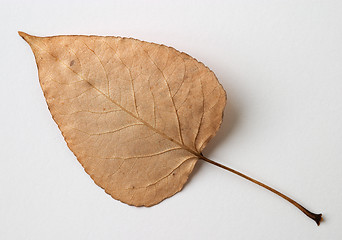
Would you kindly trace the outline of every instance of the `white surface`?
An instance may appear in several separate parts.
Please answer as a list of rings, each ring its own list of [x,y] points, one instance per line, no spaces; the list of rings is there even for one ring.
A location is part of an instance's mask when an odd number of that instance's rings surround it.
[[[0,239],[219,239],[342,239],[341,215],[342,211],[342,125],[342,1],[337,1],[189,1],[51,1],[2,1],[0,3],[1,38],[0,71],[1,82],[0,95],[1,120],[0,131]],[[208,157],[239,170],[271,185],[293,197],[314,212],[323,212],[325,220],[319,227],[290,204],[270,193],[240,178],[207,163],[199,163],[183,191],[151,208],[134,208],[116,201],[93,183],[66,145],[48,110],[39,85],[34,57],[29,47],[17,34],[18,30],[41,36],[63,34],[119,35],[170,45],[202,61],[214,71],[227,91],[232,108],[228,106],[223,125],[218,135],[209,145],[205,152]],[[229,119],[235,119],[233,126],[229,128]]]

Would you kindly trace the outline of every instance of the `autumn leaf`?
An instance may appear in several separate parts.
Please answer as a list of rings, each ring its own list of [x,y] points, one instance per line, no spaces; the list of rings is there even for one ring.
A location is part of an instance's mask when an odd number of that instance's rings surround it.
[[[131,205],[140,206],[151,206],[176,193],[181,190],[207,142],[214,136],[220,125],[227,95],[213,73],[204,65],[188,55],[166,46],[126,38],[114,37],[80,36],[35,37],[21,32],[22,37],[29,43],[34,53],[38,67],[40,83],[53,118],[58,125],[69,147],[94,181],[114,198]]]
[[[229,171],[271,191],[294,205],[319,225],[322,214],[312,213],[290,198],[276,190],[235,170],[202,156],[202,151],[210,139],[215,135],[221,124],[226,100],[226,93],[211,70],[195,59],[170,47],[129,38],[92,36],[67,36],[37,37],[19,32],[32,48],[38,66],[39,80],[51,114],[63,134],[68,146],[97,185],[101,187],[114,198],[128,204],[138,206],[152,206],[180,191],[186,182],[196,163],[200,159]]]

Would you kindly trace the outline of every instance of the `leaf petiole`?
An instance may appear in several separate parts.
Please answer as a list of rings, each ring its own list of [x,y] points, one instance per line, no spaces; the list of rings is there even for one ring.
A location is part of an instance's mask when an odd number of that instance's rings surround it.
[[[273,188],[270,187],[261,182],[254,179],[248,176],[233,169],[216,162],[207,158],[200,154],[199,158],[209,163],[224,169],[233,173],[254,183],[272,192],[286,200],[296,207],[301,211],[307,216],[316,222],[316,223],[319,227],[321,221],[323,220],[322,215],[323,214],[317,214],[313,213],[292,199],[278,191]]]

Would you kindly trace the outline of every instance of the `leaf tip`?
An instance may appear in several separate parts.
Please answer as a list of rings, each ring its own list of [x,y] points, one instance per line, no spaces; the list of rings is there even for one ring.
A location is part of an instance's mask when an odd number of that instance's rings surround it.
[[[18,31],[19,36],[20,36],[25,39],[26,36],[28,36],[28,34],[21,31]]]
[[[21,36],[25,41],[29,43],[30,39],[34,38],[34,36],[33,36],[21,31],[18,31],[19,36]]]

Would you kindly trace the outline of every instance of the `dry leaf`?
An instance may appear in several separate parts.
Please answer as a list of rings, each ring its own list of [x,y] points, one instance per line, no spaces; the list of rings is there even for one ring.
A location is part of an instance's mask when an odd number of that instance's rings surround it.
[[[32,49],[38,66],[40,83],[53,118],[58,125],[69,147],[94,181],[98,185],[114,198],[131,205],[140,206],[151,206],[176,193],[181,190],[206,144],[215,134],[221,123],[227,95],[217,80],[213,72],[195,59],[170,47],[122,37],[74,36],[36,37],[20,32],[19,34],[28,42]]]
[[[151,206],[176,193],[181,190],[198,159],[200,159],[236,174],[276,194],[291,203],[319,225],[322,219],[322,214],[314,214],[295,201],[278,191],[244,174],[205,157],[201,153],[208,142],[215,134],[221,124],[226,98],[225,92],[213,73],[201,63],[189,56],[169,47],[137,40],[117,37],[75,36],[37,37],[20,32],[18,33],[29,43],[34,53],[38,67],[40,83],[53,118],[58,125],[68,145],[95,183],[101,187],[114,198],[131,205],[140,206]]]

